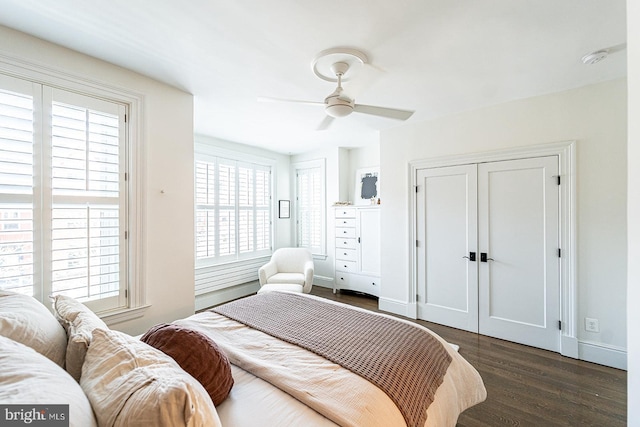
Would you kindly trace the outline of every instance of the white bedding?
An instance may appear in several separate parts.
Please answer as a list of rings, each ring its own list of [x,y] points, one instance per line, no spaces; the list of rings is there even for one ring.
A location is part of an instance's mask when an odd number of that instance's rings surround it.
[[[223,424],[235,427],[254,426],[258,419],[263,426],[323,426],[328,425],[380,427],[405,426],[405,422],[399,410],[385,393],[359,376],[313,353],[294,345],[284,342],[213,312],[203,312],[174,323],[199,330],[212,338],[227,354],[233,366],[234,386],[228,399],[216,408]],[[465,409],[485,399],[486,391],[476,370],[443,340],[438,337],[453,359],[441,385],[436,392],[434,402],[428,407],[426,426],[455,426],[459,414]],[[423,327],[411,322],[405,322],[417,327]],[[334,304],[338,303],[323,299],[322,301]]]

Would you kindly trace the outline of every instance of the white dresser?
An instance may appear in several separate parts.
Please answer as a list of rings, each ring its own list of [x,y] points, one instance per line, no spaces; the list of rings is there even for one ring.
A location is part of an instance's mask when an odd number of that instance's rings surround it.
[[[334,291],[343,289],[356,291],[378,296],[381,283],[380,278],[380,212],[378,206],[348,206],[335,208],[335,272]]]

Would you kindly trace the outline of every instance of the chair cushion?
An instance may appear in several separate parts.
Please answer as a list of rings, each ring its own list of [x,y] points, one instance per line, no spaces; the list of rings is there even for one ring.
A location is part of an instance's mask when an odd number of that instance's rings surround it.
[[[305,279],[304,274],[300,273],[276,273],[267,279],[267,284],[295,284],[304,285]]]
[[[303,293],[303,286],[298,284],[278,283],[273,284],[268,284],[264,285],[259,289],[258,293],[261,293],[273,291],[285,291]]]

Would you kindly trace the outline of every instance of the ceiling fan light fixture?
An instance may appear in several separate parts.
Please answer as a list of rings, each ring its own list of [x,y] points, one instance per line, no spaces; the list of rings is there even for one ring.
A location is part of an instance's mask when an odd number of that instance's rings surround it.
[[[587,65],[590,65],[595,64],[607,58],[608,54],[608,50],[600,50],[588,54],[582,57],[582,62]]]
[[[336,118],[345,117],[353,112],[353,106],[346,104],[336,104],[332,105],[328,105],[325,109],[326,114],[332,117]]]

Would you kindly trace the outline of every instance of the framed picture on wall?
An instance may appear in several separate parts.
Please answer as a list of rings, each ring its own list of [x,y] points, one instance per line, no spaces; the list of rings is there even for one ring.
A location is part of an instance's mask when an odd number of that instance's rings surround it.
[[[376,204],[378,199],[380,198],[380,180],[379,167],[370,167],[356,170],[355,182],[354,205],[361,205]]]
[[[278,211],[278,217],[281,218],[290,218],[290,201],[288,200],[279,200]]]

